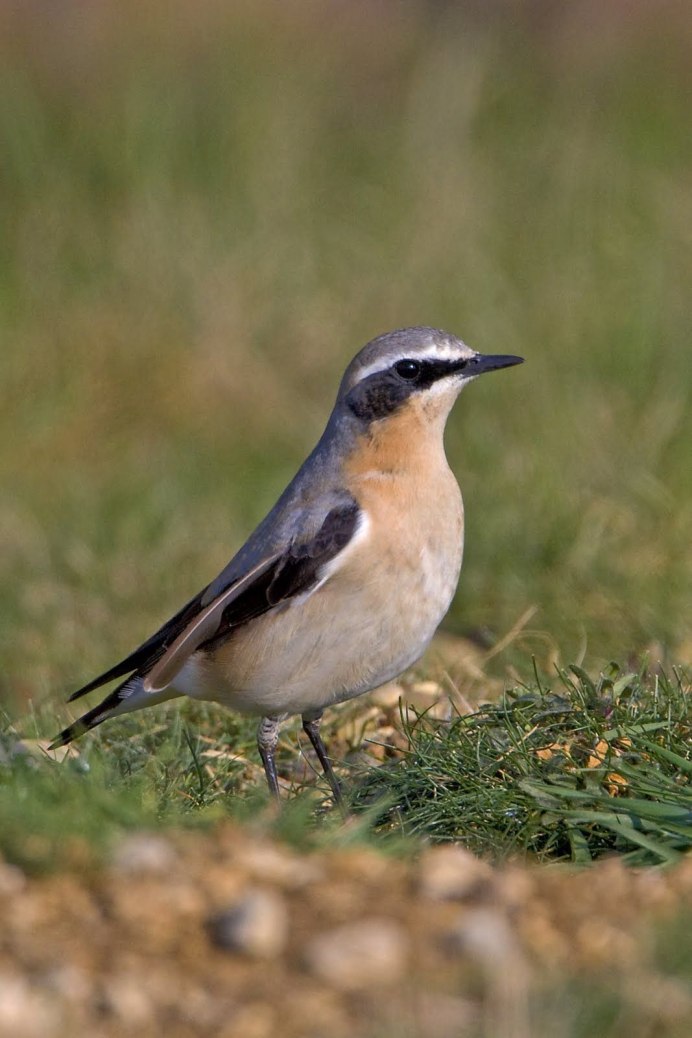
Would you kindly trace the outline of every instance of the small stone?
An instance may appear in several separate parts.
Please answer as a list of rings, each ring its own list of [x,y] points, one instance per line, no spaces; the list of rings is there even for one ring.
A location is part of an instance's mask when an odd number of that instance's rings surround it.
[[[536,886],[541,873],[534,873],[525,868],[511,865],[504,867],[498,875],[497,895],[504,905],[512,909],[518,909],[531,904],[532,900],[536,895]]]
[[[408,702],[416,703],[416,699],[422,703],[429,703],[438,698],[444,694],[442,687],[438,682],[430,680],[425,680],[413,683],[408,689],[405,697]]]
[[[87,1002],[91,989],[91,984],[88,975],[82,970],[73,965],[65,963],[56,967],[45,974],[43,980],[47,988],[54,992],[68,1003],[78,1004]]]
[[[449,945],[456,950],[465,952],[485,966],[496,968],[514,961],[520,956],[519,946],[514,933],[507,920],[501,912],[490,908],[474,908],[461,914],[455,927],[448,932]]]
[[[402,685],[392,682],[390,682],[371,692],[368,698],[371,703],[385,710],[397,708],[400,699],[405,697],[406,693]]]
[[[285,889],[295,890],[319,881],[323,876],[324,870],[307,856],[300,857],[281,848],[267,844],[249,844],[239,851],[237,862],[249,872],[253,879],[279,886]]]
[[[24,890],[27,884],[27,880],[25,875],[19,867],[0,861],[0,896],[11,897],[19,893]]]
[[[439,683],[435,681],[428,680],[416,682],[409,686],[405,694],[406,717],[413,724],[419,715],[424,714],[426,718],[438,720],[450,720],[452,713],[452,705],[451,700]]]
[[[404,971],[408,954],[408,937],[400,925],[386,919],[374,919],[369,921],[348,924],[335,928],[312,939],[306,948],[305,959],[308,969],[317,977],[339,989],[345,991],[391,983],[399,979]]]
[[[57,1033],[61,1025],[61,1019],[44,997],[33,990],[24,978],[7,974],[0,974],[0,1035],[11,1035],[15,1038],[46,1038]]]
[[[268,959],[277,957],[284,949],[288,934],[288,915],[285,903],[281,896],[272,891],[259,889],[247,892],[242,899],[229,908],[214,915],[208,922],[208,930],[213,943],[224,950],[242,954],[252,958]]]
[[[151,1022],[153,1016],[154,1008],[150,999],[146,993],[146,985],[141,979],[125,975],[121,975],[109,979],[104,987],[102,1004],[104,1009],[128,1027],[140,1027]]]
[[[30,753],[31,740],[14,739],[10,733],[8,737],[4,737],[0,745],[2,752],[2,757],[0,757],[0,762],[4,764],[10,763],[15,758],[25,756]]]
[[[502,1034],[510,1033],[505,1029],[507,1020],[512,1022],[511,1035],[527,1036],[532,1033],[528,1018],[528,996],[530,985],[530,968],[519,942],[505,915],[496,909],[488,908],[475,908],[461,912],[456,927],[448,936],[448,947],[461,953],[480,970],[485,980],[487,1002],[498,1025],[502,1022]],[[499,1033],[494,1025],[491,1032]]]
[[[429,720],[450,721],[453,709],[451,701],[447,696],[433,700],[430,706],[422,706],[415,704],[407,704],[405,715],[406,719],[410,724],[414,724],[422,714]]]
[[[379,762],[384,762],[388,755],[392,752],[393,746],[393,742],[398,733],[394,727],[390,725],[381,725],[376,731],[373,738],[364,740],[364,749],[368,750],[360,755],[364,766],[366,767],[371,764],[373,759]]]
[[[483,890],[490,887],[493,881],[493,871],[490,866],[460,846],[446,846],[429,849],[421,859],[419,869],[419,879],[420,891],[423,896],[437,901],[461,900],[480,894]]]
[[[125,873],[147,873],[151,874],[164,873],[170,870],[177,860],[176,852],[168,840],[160,836],[149,833],[137,833],[125,837],[115,849],[112,860],[113,868],[117,871]]]

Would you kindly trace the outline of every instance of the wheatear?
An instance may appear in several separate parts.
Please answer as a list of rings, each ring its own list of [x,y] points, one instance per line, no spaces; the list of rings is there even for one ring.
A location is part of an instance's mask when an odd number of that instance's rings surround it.
[[[345,371],[333,410],[321,439],[267,516],[217,578],[129,656],[73,694],[71,701],[114,679],[128,675],[108,696],[54,739],[53,748],[64,744],[109,718],[181,696],[217,701],[231,709],[259,716],[258,745],[271,793],[280,794],[274,755],[281,720],[299,713],[337,801],[340,790],[318,728],[324,708],[368,692],[399,675],[421,656],[449,607],[457,585],[463,552],[463,508],[460,490],[445,457],[443,435],[447,417],[461,389],[482,373],[520,363],[521,357],[479,355],[451,334],[424,326],[386,333],[364,346]]]

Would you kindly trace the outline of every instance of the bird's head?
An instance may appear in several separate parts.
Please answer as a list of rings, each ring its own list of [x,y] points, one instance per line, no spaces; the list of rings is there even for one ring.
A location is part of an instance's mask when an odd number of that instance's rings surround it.
[[[476,352],[459,339],[446,332],[428,327],[412,327],[384,334],[368,343],[356,356],[346,370],[340,388],[337,403],[364,423],[381,422],[414,410],[432,421],[444,423],[455,400],[462,388],[483,373],[521,363],[524,358],[508,355],[484,355]]]

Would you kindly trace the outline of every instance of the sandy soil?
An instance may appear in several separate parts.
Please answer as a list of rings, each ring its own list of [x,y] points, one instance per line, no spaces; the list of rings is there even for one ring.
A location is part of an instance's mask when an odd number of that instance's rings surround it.
[[[644,1016],[661,1025],[647,1033],[669,1034],[692,1016],[692,998],[682,982],[660,976],[650,968],[651,927],[692,906],[692,858],[669,870],[629,871],[613,859],[586,871],[512,865],[497,870],[457,848],[432,848],[412,862],[361,849],[299,853],[251,829],[229,823],[205,834],[132,835],[119,844],[104,867],[75,864],[59,874],[30,878],[9,864],[0,864],[0,1035],[48,1037],[54,1036],[197,1035],[250,1038],[281,1034],[283,1038],[402,1035],[444,1038],[466,1034],[533,1035],[529,998],[564,973],[624,985]]]

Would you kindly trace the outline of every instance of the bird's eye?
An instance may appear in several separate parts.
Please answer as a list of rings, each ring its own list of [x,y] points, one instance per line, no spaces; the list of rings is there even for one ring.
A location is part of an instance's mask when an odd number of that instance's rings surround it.
[[[420,374],[421,366],[419,362],[414,360],[406,359],[398,362],[394,365],[395,371],[400,377],[406,381],[415,381]]]

